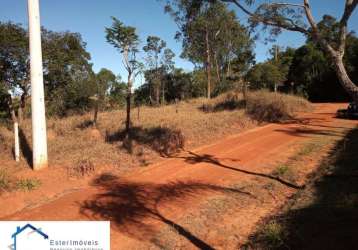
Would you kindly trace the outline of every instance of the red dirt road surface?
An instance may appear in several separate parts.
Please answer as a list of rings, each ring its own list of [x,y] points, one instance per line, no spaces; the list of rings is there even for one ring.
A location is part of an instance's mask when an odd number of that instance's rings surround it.
[[[298,119],[284,124],[271,124],[223,139],[214,144],[191,151],[134,172],[126,176],[116,176],[108,172],[95,177],[88,186],[82,189],[62,196],[55,200],[31,209],[26,209],[2,219],[11,220],[111,220],[111,249],[237,249],[255,229],[255,225],[263,218],[274,212],[304,184],[305,176],[315,170],[317,163],[315,156],[299,166],[296,174],[298,179],[293,181],[278,177],[272,174],[278,165],[288,161],[303,144],[318,138],[342,138],[346,131],[358,125],[356,121],[343,120],[334,118],[336,110],[346,105],[340,104],[317,104],[313,113],[300,114]]]

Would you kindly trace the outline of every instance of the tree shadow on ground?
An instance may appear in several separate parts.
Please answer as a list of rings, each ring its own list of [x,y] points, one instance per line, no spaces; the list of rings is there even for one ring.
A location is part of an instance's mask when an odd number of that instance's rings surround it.
[[[184,237],[195,246],[200,249],[214,249],[210,245],[191,233],[189,230],[163,215],[160,211],[160,206],[166,206],[173,204],[177,207],[181,208],[184,201],[194,198],[196,199],[204,195],[219,193],[254,196],[247,192],[237,189],[223,187],[197,182],[182,182],[178,181],[165,184],[138,183],[121,180],[110,174],[104,174],[93,181],[93,185],[100,188],[104,191],[92,199],[88,200],[81,204],[81,213],[91,218],[110,220],[113,226],[122,233],[137,240],[149,242],[158,246],[162,247],[156,236],[160,231],[160,226],[165,225],[169,226],[180,235]]]
[[[283,226],[282,243],[275,246],[271,245],[264,236],[264,232],[259,232],[252,236],[252,241],[247,245],[254,249],[260,248],[281,249],[357,249],[358,243],[358,164],[358,127],[347,134],[347,136],[338,143],[323,162],[305,189],[297,193],[294,199],[287,205],[283,209],[283,214],[268,219],[262,224],[267,224],[267,221],[275,221]]]
[[[132,127],[129,132],[129,134],[125,131],[119,131],[112,134],[106,133],[106,142],[111,143],[121,141],[123,142],[123,146],[129,153],[133,153],[133,142],[148,146],[158,153],[162,156],[168,156],[178,152],[184,147],[185,142],[185,138],[180,130],[171,128],[158,126],[158,127],[147,128],[137,127]]]
[[[76,128],[84,130],[83,129],[91,128],[89,127],[94,127],[94,123],[93,120],[87,119],[83,121],[76,126]]]
[[[304,188],[304,186],[300,186],[293,183],[287,181],[279,177],[274,175],[256,172],[246,170],[241,168],[237,166],[229,166],[224,164],[216,157],[212,155],[206,154],[201,154],[195,153],[191,151],[186,152],[190,155],[184,156],[177,156],[174,158],[180,158],[185,160],[185,162],[192,164],[204,163],[208,163],[216,166],[234,171],[241,173],[258,177],[266,178],[272,180],[276,181],[288,187],[296,189],[300,189]],[[228,159],[232,161],[236,161],[238,160],[232,159]],[[229,160],[227,159],[220,159],[223,160]]]
[[[305,127],[291,127],[293,128],[289,128],[275,129],[274,131],[287,134],[292,136],[299,137],[307,137],[311,138],[313,136],[311,135],[331,136],[342,137],[343,133],[341,132],[323,129],[316,129]]]
[[[20,148],[24,158],[29,166],[32,167],[33,161],[33,154],[32,149],[29,143],[28,139],[27,139],[25,134],[21,128],[19,128],[19,132]]]

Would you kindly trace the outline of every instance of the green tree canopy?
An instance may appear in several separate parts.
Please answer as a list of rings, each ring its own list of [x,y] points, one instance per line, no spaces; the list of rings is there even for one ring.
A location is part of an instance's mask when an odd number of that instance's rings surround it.
[[[136,32],[136,28],[129,26],[124,25],[122,22],[114,17],[112,17],[112,26],[107,28],[106,29],[106,38],[109,43],[119,50],[123,57],[123,64],[126,69],[128,73],[127,87],[126,108],[127,106],[126,128],[127,136],[129,136],[130,125],[131,121],[130,119],[131,109],[131,102],[132,86],[134,79],[138,73],[140,73],[142,68],[142,64],[137,60],[136,55],[138,51],[139,42],[139,38]]]

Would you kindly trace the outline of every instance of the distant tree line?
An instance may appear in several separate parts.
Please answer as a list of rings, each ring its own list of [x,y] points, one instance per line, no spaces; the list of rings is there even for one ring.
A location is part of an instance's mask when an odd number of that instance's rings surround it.
[[[174,62],[175,54],[160,37],[152,35],[147,37],[142,48],[140,48],[141,41],[134,27],[124,25],[120,20],[113,18],[111,27],[106,28],[105,33],[108,42],[118,49],[123,57],[124,66],[129,76],[124,80],[107,69],[102,69],[96,74],[93,70],[90,53],[86,50],[86,44],[79,33],[65,32],[55,32],[42,28],[42,35],[44,78],[47,116],[63,116],[75,113],[94,110],[94,122],[96,122],[99,110],[112,109],[131,105],[159,105],[201,96],[211,97],[233,88],[245,73],[253,62],[254,56],[252,50],[254,44],[247,29],[240,24],[234,12],[229,10],[225,4],[215,3],[207,6],[201,10],[200,14],[192,18],[186,18],[173,13],[167,7],[167,12],[172,14],[173,18],[181,18],[181,25],[175,38],[183,42],[183,51],[180,56],[191,61],[195,66],[194,71],[188,72],[176,67]],[[30,93],[28,35],[27,31],[19,24],[2,22],[0,26],[0,80],[1,84],[0,93],[1,97],[0,110],[2,116],[9,116],[14,112],[21,119],[30,113],[29,101]],[[134,89],[135,79],[140,73],[145,79],[144,84]]]
[[[259,30],[266,34],[265,40],[270,41],[274,41],[276,37],[284,31],[298,32],[305,36],[318,47],[324,51],[331,64],[342,87],[354,102],[358,103],[358,84],[351,78],[349,70],[345,64],[344,60],[350,34],[349,35],[348,23],[358,4],[358,0],[348,0],[342,1],[343,9],[339,20],[333,20],[335,25],[327,26],[332,20],[324,19],[322,23],[317,23],[313,15],[313,11],[309,0],[303,0],[299,2],[263,1],[247,0],[243,1],[235,0],[166,0],[170,9],[173,5],[177,9],[173,12],[174,16],[178,16],[177,13],[185,13],[184,17],[190,20],[194,17],[200,15],[202,9],[219,2],[228,4],[235,8],[246,16],[251,31],[256,33],[255,38],[260,36]],[[210,65],[209,60],[207,60],[208,68]],[[175,19],[180,21],[180,18]],[[210,83],[210,78],[207,82]]]
[[[274,90],[276,82],[280,85],[281,91],[298,94],[304,96],[313,101],[346,101],[350,99],[348,94],[343,87],[339,84],[339,80],[335,72],[333,64],[328,55],[319,44],[313,42],[312,37],[308,36],[305,44],[297,49],[289,48],[279,48],[274,46],[271,51],[271,58],[264,62],[256,64],[251,68],[246,76],[246,80],[250,82],[250,86],[255,89],[266,88]],[[346,48],[346,52],[343,59],[349,75],[354,82],[358,82],[358,39],[353,31],[347,35]],[[327,40],[334,41],[338,35],[338,23],[336,19],[326,14],[317,26],[323,31]]]
[[[42,28],[42,35],[44,80],[46,100],[47,114],[63,116],[74,112],[87,111],[93,107],[93,100],[90,98],[97,95],[99,98],[108,100],[108,104],[121,103],[122,99],[121,93],[123,84],[118,76],[117,78],[111,71],[104,69],[97,74],[93,72],[90,55],[86,49],[86,45],[83,41],[80,34],[68,32],[55,32]],[[0,104],[0,111],[3,117],[13,112],[16,113],[20,120],[30,111],[29,105],[30,90],[28,38],[28,32],[20,25],[9,22],[7,23],[0,23],[0,92],[1,99]]]
[[[275,45],[270,52],[270,59],[261,63],[255,63],[253,50],[256,38],[251,34],[251,29],[240,23],[234,11],[230,10],[225,1],[194,1],[172,0],[165,5],[165,12],[171,16],[178,26],[175,38],[182,43],[182,51],[179,56],[192,62],[195,67],[191,72],[175,67],[174,59],[176,55],[160,37],[149,35],[143,43],[137,34],[135,27],[127,26],[116,18],[112,18],[112,25],[105,30],[105,35],[108,42],[118,49],[127,72],[126,80],[107,69],[101,69],[98,73],[94,73],[90,54],[86,48],[86,44],[79,33],[51,31],[43,28],[42,33],[44,76],[47,115],[63,116],[80,112],[94,111],[94,123],[96,123],[99,111],[127,107],[128,118],[126,123],[128,128],[130,124],[130,110],[133,105],[160,105],[203,96],[210,98],[232,89],[241,90],[244,85],[252,89],[264,88],[303,95],[314,101],[345,100],[352,96],[347,90],[337,72],[336,63],[323,45],[316,42],[315,32],[306,31],[307,42],[299,48],[281,48]],[[30,112],[29,101],[30,91],[28,38],[27,32],[21,25],[8,22],[0,22],[0,117],[12,117],[17,116],[20,120]],[[343,62],[351,81],[358,82],[358,38],[351,32],[346,34]],[[326,14],[317,25],[321,39],[330,44],[338,46],[342,33],[342,23]],[[145,82],[135,88],[136,79],[141,74]],[[251,26],[258,25],[251,20]]]

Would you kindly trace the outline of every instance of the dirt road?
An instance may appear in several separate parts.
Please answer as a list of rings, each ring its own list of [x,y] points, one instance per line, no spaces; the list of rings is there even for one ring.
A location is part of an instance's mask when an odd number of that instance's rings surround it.
[[[300,167],[298,174],[300,178],[295,182],[280,178],[272,174],[279,164],[286,162],[305,143],[319,136],[342,137],[345,131],[356,126],[357,122],[333,118],[336,109],[345,105],[331,104],[319,104],[313,113],[301,114],[297,120],[284,124],[271,124],[226,138],[218,142],[178,156],[148,167],[124,177],[105,173],[95,178],[90,186],[61,197],[56,200],[32,209],[19,212],[2,219],[13,220],[111,220],[111,249],[234,249],[239,244],[244,242],[246,237],[250,234],[259,220],[281,206],[303,183],[305,176],[314,170],[317,162],[313,159]],[[175,243],[172,236],[176,238]]]

